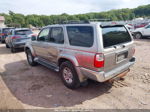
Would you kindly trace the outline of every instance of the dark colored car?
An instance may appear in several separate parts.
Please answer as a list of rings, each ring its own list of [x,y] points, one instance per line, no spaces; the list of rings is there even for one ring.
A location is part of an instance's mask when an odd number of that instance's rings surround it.
[[[1,43],[5,43],[5,39],[8,35],[8,34],[10,31],[11,30],[16,28],[9,27],[7,28],[2,28],[0,32],[0,39]]]

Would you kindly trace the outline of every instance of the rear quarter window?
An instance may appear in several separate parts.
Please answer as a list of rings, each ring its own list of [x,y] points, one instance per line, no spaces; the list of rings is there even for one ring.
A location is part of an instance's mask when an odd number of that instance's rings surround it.
[[[32,34],[32,31],[30,30],[17,30],[16,32],[15,30],[15,35],[27,35]]]
[[[109,27],[103,27],[102,30],[103,36],[103,40],[104,48],[119,44],[129,42],[132,40],[130,35],[126,28],[123,26],[116,26],[112,27],[113,26]]]
[[[68,36],[70,44],[70,45],[75,46],[88,47],[92,47],[94,40],[94,38],[93,27],[89,26],[68,26],[67,29]]]

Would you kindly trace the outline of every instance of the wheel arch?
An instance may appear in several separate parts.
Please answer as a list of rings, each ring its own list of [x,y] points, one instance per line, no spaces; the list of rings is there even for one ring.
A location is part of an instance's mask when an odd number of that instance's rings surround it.
[[[66,55],[67,54],[59,56],[58,60],[57,63],[58,61],[58,66],[60,66],[62,62],[69,61],[75,66],[79,66],[78,62],[74,56]]]
[[[75,57],[68,55],[63,56],[65,55],[61,55],[58,59],[58,66],[62,65],[60,64],[66,61],[70,61],[74,66],[78,75],[80,82],[83,82],[87,80],[87,77],[82,74],[79,67],[79,64]]]
[[[34,57],[35,55],[35,53],[32,47],[26,46],[24,48],[25,54],[28,49],[31,51],[31,52]]]

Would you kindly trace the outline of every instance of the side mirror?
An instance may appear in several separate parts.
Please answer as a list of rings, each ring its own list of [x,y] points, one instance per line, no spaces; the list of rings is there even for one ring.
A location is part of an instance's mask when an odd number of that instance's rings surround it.
[[[33,34],[29,36],[33,42],[34,41],[37,40],[37,35]]]
[[[36,40],[37,36],[33,35],[32,37],[31,35],[31,40],[34,41]]]

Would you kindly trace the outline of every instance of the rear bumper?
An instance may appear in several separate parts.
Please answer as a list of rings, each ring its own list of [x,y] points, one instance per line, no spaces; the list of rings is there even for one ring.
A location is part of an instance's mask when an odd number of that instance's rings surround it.
[[[25,44],[26,43],[13,43],[13,47],[16,48],[24,48]]]
[[[128,71],[131,66],[135,63],[135,58],[133,57],[129,62],[124,65],[114,69],[108,72],[103,72],[105,71],[98,72],[94,71],[84,68],[80,67],[80,72],[85,76],[88,78],[95,80],[99,82],[104,82],[117,76],[121,74],[126,71]]]

